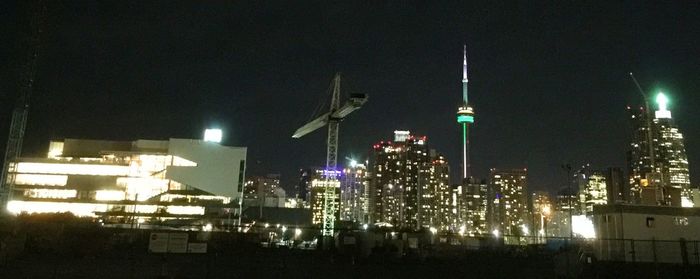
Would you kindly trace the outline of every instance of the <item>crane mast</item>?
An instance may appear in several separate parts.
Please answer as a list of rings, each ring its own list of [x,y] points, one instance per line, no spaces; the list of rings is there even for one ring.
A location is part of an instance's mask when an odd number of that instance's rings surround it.
[[[322,208],[322,226],[321,233],[325,240],[331,238],[334,232],[335,214],[336,209],[335,188],[333,186],[338,180],[336,168],[337,168],[338,148],[339,122],[343,120],[347,115],[360,108],[367,100],[366,94],[351,94],[350,98],[341,107],[340,102],[340,90],[341,78],[340,73],[336,73],[332,85],[331,101],[329,111],[313,120],[296,130],[292,137],[299,138],[328,124],[327,148],[326,167],[323,173],[324,180],[322,194],[323,205]]]
[[[336,112],[339,108],[340,86],[340,74],[336,74],[334,78],[333,89],[330,106],[331,117],[329,117],[327,143],[327,151],[325,179],[323,194],[323,212],[322,235],[324,237],[333,237],[335,218],[335,189],[331,185],[331,181],[337,181],[337,177],[335,176],[335,172],[337,165],[338,141],[339,129],[339,123],[340,119],[332,117],[332,113]]]

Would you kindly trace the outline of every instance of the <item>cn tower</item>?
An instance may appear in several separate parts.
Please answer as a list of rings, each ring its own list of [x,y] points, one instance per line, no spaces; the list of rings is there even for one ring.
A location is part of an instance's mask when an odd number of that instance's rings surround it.
[[[462,154],[463,180],[470,178],[469,140],[469,128],[472,123],[474,123],[474,112],[468,101],[468,85],[467,68],[466,45],[464,46],[463,63],[463,69],[462,90],[463,102],[458,109],[457,114],[457,123],[462,125]]]

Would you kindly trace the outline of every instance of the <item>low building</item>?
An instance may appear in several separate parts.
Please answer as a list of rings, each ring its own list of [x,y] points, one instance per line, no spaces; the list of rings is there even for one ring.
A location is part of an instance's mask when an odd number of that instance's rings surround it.
[[[691,243],[700,241],[700,208],[690,208],[659,206],[629,205],[615,204],[617,205],[595,206],[591,215],[598,243],[597,257],[602,260],[611,260],[645,262],[657,262],[680,263],[687,262],[688,256],[698,252],[696,246]]]
[[[238,203],[231,202],[240,198],[243,186],[247,148],[223,146],[215,142],[187,139],[119,141],[66,139],[61,141],[50,141],[47,158],[19,158],[18,162],[10,165],[8,176],[13,189],[7,208],[10,213],[46,213],[69,212],[77,216],[101,218],[106,222],[136,222],[140,223],[159,222],[181,218],[196,218],[204,216],[207,206],[230,207],[227,212],[238,210]]]

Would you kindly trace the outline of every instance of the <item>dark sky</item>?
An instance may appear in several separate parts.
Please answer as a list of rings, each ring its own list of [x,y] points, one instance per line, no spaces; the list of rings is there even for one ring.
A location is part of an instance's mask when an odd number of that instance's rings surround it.
[[[475,175],[486,178],[489,168],[528,167],[531,190],[554,190],[563,184],[562,163],[582,164],[589,161],[593,167],[625,166],[625,153],[630,133],[625,107],[641,100],[627,73],[632,71],[649,92],[660,87],[670,95],[673,115],[684,134],[694,186],[700,178],[700,33],[700,5],[687,1],[571,1],[542,4],[525,1],[507,3],[481,3],[414,1],[208,1],[164,2],[158,1],[50,1],[24,150],[24,155],[44,154],[51,138],[138,139],[199,138],[205,126],[218,125],[225,129],[225,144],[248,146],[249,175],[279,172],[286,188],[295,182],[298,168],[325,164],[325,129],[295,141],[290,134],[305,122],[326,92],[334,71],[344,72],[344,91],[370,94],[369,102],[341,124],[340,157],[366,158],[372,143],[391,138],[394,130],[403,128],[428,137],[430,145],[450,158],[455,174],[459,173],[459,132],[454,113],[461,97],[461,45],[467,44],[470,69],[469,93],[477,114],[472,141],[472,160]],[[4,0],[0,5],[0,143],[4,146],[26,45],[27,4]]]

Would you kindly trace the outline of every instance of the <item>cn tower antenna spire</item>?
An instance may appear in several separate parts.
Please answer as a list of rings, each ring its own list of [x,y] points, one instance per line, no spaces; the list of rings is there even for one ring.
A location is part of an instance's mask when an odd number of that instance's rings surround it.
[[[468,82],[468,75],[467,62],[466,49],[466,45],[464,45],[463,60],[463,77],[462,81],[463,89],[463,100],[465,105],[469,104],[468,103],[468,90],[467,86]]]
[[[470,105],[468,99],[468,73],[467,68],[466,45],[464,45],[463,60],[463,70],[462,87],[463,103],[458,107],[457,116],[457,121],[462,127],[462,174],[463,182],[467,181],[471,178],[470,169],[471,167],[469,155],[469,128],[474,122],[474,110]]]

